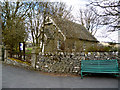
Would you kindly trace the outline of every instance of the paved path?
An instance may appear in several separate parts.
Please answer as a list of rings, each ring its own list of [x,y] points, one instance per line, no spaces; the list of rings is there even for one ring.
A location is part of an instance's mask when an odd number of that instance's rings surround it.
[[[118,88],[118,82],[117,78],[111,77],[97,77],[99,76],[95,77],[96,76],[92,77],[86,77],[82,79],[79,77],[73,77],[71,76],[67,77],[53,76],[42,74],[39,72],[28,70],[22,68],[10,66],[2,65],[2,87],[5,88]]]

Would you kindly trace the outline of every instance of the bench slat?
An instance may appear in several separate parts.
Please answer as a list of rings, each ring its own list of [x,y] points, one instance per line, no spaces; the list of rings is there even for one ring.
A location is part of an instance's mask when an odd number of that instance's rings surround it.
[[[118,68],[118,64],[117,60],[82,60],[81,63],[81,79],[82,77],[82,72],[96,73],[120,73],[120,72]]]

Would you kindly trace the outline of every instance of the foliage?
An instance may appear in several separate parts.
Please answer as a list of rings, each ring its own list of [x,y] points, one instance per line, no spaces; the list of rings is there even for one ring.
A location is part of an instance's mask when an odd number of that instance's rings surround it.
[[[27,50],[31,51],[33,49],[31,48],[27,48]]]
[[[117,51],[117,48],[109,46],[92,46],[88,48],[87,47],[86,51],[97,52],[106,52],[113,51]]]
[[[24,24],[21,22],[17,24],[15,24],[15,21],[11,21],[8,23],[12,24],[10,26],[6,26],[3,32],[3,38],[4,36],[3,40],[4,44],[8,46],[9,49],[13,49],[18,47],[19,46],[19,42],[23,42],[26,36],[27,31],[26,33],[25,29]]]
[[[3,42],[5,46],[6,44],[7,48],[9,48],[12,52],[15,48],[16,50],[19,44],[19,42],[21,42],[25,41],[27,37],[27,33],[25,23],[26,13],[28,10],[28,8],[25,9],[25,8],[27,4],[28,3],[16,2],[3,2],[1,3],[2,9],[2,20],[3,18],[2,24],[2,28]]]
[[[26,48],[25,54],[31,54],[32,50],[32,48]]]

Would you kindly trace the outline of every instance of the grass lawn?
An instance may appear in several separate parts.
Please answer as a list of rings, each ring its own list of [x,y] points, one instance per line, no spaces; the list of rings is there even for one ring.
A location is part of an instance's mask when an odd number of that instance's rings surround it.
[[[26,50],[25,54],[31,54],[32,50],[32,47],[28,47],[24,49]]]

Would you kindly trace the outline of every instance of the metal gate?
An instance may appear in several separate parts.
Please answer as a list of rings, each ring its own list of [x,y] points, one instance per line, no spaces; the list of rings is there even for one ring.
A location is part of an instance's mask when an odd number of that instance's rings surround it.
[[[5,51],[4,53],[4,47],[2,47],[2,61],[4,61],[4,55]]]

